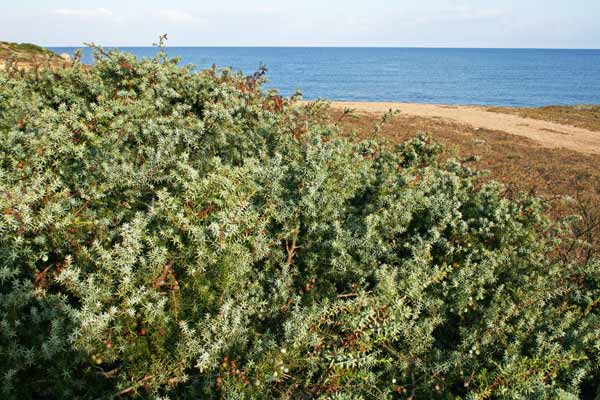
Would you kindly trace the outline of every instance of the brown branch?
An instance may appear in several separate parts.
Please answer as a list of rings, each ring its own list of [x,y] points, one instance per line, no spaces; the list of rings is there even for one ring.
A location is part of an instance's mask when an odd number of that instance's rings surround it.
[[[86,208],[87,208],[91,201],[91,199],[88,199],[75,211],[74,216],[76,216]]]
[[[597,299],[586,307],[585,315],[588,315],[591,311],[596,305],[600,304],[600,298]]]
[[[133,385],[115,394],[114,397],[122,396],[130,393],[140,387],[145,385],[146,384],[151,380],[155,378],[155,376],[151,375],[146,375],[145,377]],[[179,382],[181,380],[177,378],[171,378],[167,380],[167,384],[172,385]]]
[[[172,270],[172,264],[168,262],[165,266],[161,275],[154,284],[154,288],[159,289],[163,286],[167,285],[166,281],[169,277],[173,282],[169,290],[175,291],[179,290],[179,284]]]
[[[151,376],[145,376],[142,380],[138,381],[135,385],[133,385],[117,393],[115,396],[122,396],[127,394],[135,390],[139,387],[143,385],[147,382],[153,378],[153,376],[149,375]]]
[[[35,280],[34,282],[36,287],[41,288],[45,286],[46,284],[46,277],[47,273],[51,266],[47,266],[44,270],[40,272],[35,274]]]
[[[341,294],[337,296],[338,298],[342,299],[347,298],[351,298],[359,296],[359,293],[347,293],[345,294]],[[362,293],[363,295],[367,295],[373,293],[373,291],[367,291]],[[407,296],[403,296],[402,299],[403,299]]]
[[[338,298],[342,299],[346,298],[350,298],[357,297],[358,295],[358,293],[349,293],[345,294],[341,294],[337,296]]]
[[[102,55],[112,61],[114,61],[113,57],[101,47],[92,42],[91,43],[85,42],[84,41],[84,45],[96,50]]]
[[[289,243],[287,239],[285,240],[285,244],[287,255],[287,264],[291,266],[293,262],[293,260],[297,252],[298,247],[299,248],[296,244],[296,239],[293,239],[291,245]]]
[[[337,119],[337,122],[341,122],[344,118],[350,116],[354,116],[355,109],[351,108],[345,108],[343,111],[342,115]]]

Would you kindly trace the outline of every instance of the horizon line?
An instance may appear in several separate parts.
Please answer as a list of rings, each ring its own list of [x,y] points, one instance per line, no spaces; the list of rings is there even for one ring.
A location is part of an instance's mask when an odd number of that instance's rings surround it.
[[[376,45],[372,46],[336,45],[172,45],[165,48],[246,48],[309,48],[324,49],[322,48],[337,49],[345,48],[352,49],[452,49],[457,50],[462,49],[485,50],[489,49],[498,50],[600,50],[600,47],[593,48],[579,47],[505,47],[455,46],[380,46]],[[107,48],[153,48],[158,46],[148,45],[104,45],[98,44],[99,46]],[[42,45],[42,47],[51,48],[84,48],[89,47],[84,44],[78,45],[56,45]]]

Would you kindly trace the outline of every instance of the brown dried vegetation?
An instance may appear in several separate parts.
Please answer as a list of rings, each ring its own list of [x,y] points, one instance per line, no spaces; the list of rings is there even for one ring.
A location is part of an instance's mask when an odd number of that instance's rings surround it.
[[[578,105],[576,106],[548,106],[536,108],[522,108],[500,107],[492,107],[487,109],[488,111],[516,115],[521,117],[549,121],[561,124],[574,126],[600,132],[600,105]]]

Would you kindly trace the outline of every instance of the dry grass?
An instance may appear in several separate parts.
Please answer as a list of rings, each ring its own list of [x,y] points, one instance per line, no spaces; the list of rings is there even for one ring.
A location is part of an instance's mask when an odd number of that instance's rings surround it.
[[[431,119],[442,119],[469,126],[490,130],[507,132],[517,136],[529,138],[548,148],[563,148],[582,153],[600,155],[600,133],[591,130],[557,123],[551,121],[526,118],[515,115],[488,111],[484,108],[479,106],[457,106],[426,104],[377,102],[331,102],[331,108],[341,110],[350,108],[360,113],[367,113],[382,114],[387,112],[391,109],[400,111],[403,116],[413,116]]]
[[[549,106],[537,108],[520,108],[498,107],[487,108],[488,111],[516,115],[527,118],[549,121],[561,124],[574,126],[594,131],[600,132],[600,105],[579,105],[577,106]]]
[[[505,183],[509,191],[516,192],[522,191],[534,193],[547,199],[554,215],[561,216],[571,211],[572,207],[563,200],[564,196],[579,197],[600,205],[600,156],[580,153],[571,150],[546,148],[527,138],[499,131],[479,129],[441,119],[410,116],[399,114],[384,125],[379,136],[396,144],[403,141],[419,132],[426,132],[437,142],[444,145],[444,155],[464,160],[475,169],[489,171],[489,178]],[[347,133],[353,131],[362,137],[368,137],[381,118],[377,115],[364,113],[342,117],[342,111],[332,110],[333,116]]]
[[[0,42],[0,69],[4,68],[7,62],[11,62],[17,65],[18,68],[27,70],[32,68],[37,65],[45,67],[56,68],[64,68],[72,63],[64,60],[56,54],[49,50],[36,45],[26,43],[16,44],[18,43]]]

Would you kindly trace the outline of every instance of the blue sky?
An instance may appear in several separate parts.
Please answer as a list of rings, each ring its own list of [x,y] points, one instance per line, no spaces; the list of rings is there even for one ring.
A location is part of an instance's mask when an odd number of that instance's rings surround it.
[[[151,45],[159,33],[168,32],[171,46],[209,45],[214,46],[377,46],[422,47],[524,47],[547,48],[600,48],[600,0],[389,0],[230,0],[226,1],[212,0],[126,0],[88,1],[62,0],[2,0],[0,15],[0,40],[36,43],[49,46],[78,45],[88,40],[108,46],[119,45]]]

